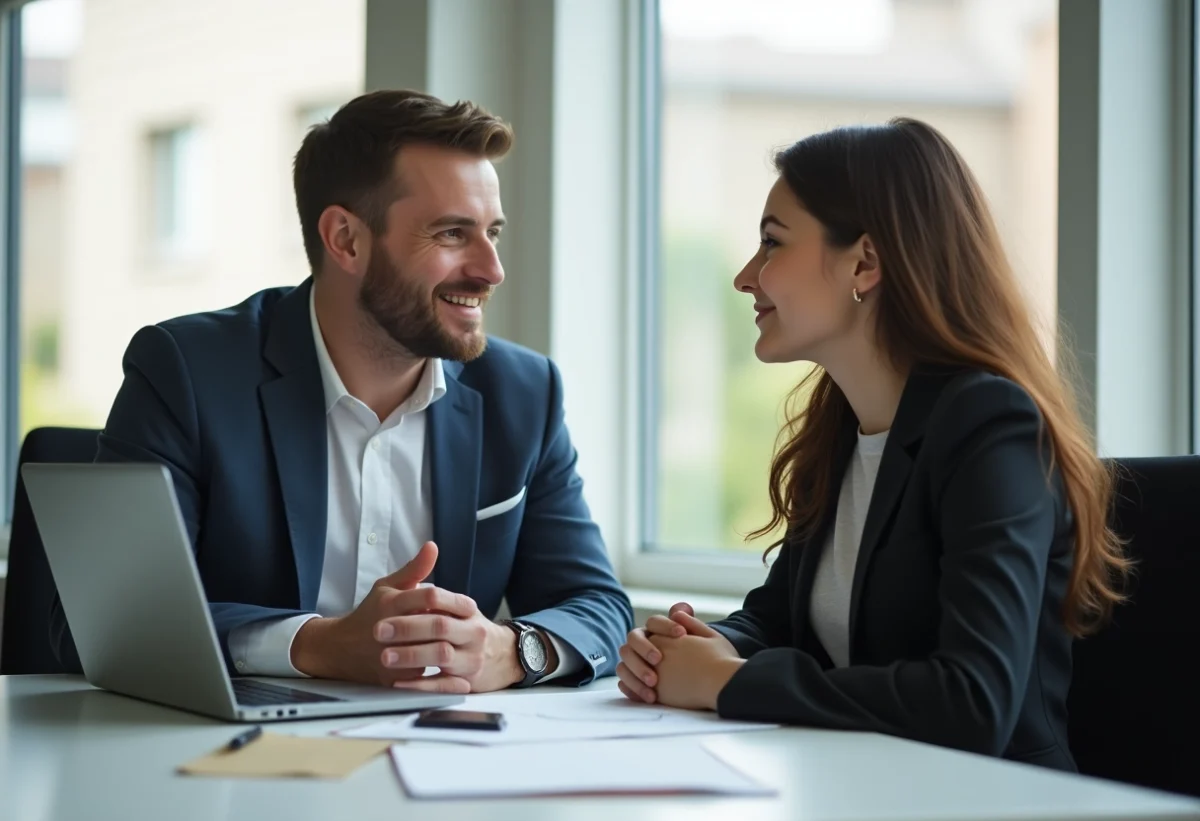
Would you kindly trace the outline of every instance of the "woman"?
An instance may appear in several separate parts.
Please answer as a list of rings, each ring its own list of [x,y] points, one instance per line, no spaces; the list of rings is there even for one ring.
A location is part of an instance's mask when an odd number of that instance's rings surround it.
[[[794,395],[805,403],[786,428],[769,477],[774,517],[756,536],[786,524],[779,554],[762,586],[749,593],[741,610],[710,627],[696,620],[686,603],[632,631],[621,651],[620,688],[631,699],[717,712],[724,717],[883,733],[1074,771],[1065,733],[1072,636],[1082,635],[1120,599],[1113,580],[1127,569],[1118,541],[1106,526],[1111,479],[1096,456],[1065,384],[1044,351],[1003,252],[984,198],[965,163],[940,132],[916,120],[897,119],[884,126],[839,129],[802,140],[776,155],[777,179],[760,221],[760,248],[733,283],[753,298],[760,333],[755,352],[763,362],[810,361],[819,366]]]

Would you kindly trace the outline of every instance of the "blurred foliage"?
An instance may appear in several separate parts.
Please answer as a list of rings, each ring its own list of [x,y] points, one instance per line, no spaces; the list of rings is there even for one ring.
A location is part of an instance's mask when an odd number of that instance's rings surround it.
[[[59,330],[56,322],[48,321],[39,324],[32,328],[29,334],[26,350],[31,364],[41,372],[54,372],[58,369],[59,346]]]
[[[19,434],[22,439],[30,429],[45,426],[96,426],[95,415],[64,398],[58,372],[58,325],[53,322],[46,322],[33,327],[28,334],[22,351],[19,382]]]
[[[783,421],[783,399],[811,368],[806,362],[766,366],[755,357],[754,344],[758,337],[750,296],[736,292],[731,281],[746,261],[729,259],[714,236],[667,232],[664,243],[659,312],[658,368],[660,401],[656,443],[658,448],[658,487],[657,532],[651,537],[663,547],[695,549],[730,548],[760,551],[770,540],[766,538],[747,544],[743,537],[767,522],[770,515],[768,479],[776,438]],[[695,442],[695,452],[673,453],[661,444],[669,426],[696,419],[716,420],[715,426],[698,424],[693,427],[714,430],[718,442]],[[716,380],[720,391],[700,397],[675,395],[696,386],[695,377],[681,388],[673,383],[677,370],[696,367],[695,357],[709,360],[701,380]],[[698,470],[697,462],[706,450],[714,452]]]

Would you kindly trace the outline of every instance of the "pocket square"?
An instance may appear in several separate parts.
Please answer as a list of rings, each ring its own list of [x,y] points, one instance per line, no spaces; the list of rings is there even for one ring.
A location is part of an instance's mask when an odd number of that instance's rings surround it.
[[[514,497],[484,508],[477,511],[477,522],[500,515],[509,511],[516,507],[523,499],[527,489],[524,486]]]

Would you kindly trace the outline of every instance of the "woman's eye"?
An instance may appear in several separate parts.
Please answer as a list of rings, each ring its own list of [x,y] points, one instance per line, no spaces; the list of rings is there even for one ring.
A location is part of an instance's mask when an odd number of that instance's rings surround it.
[[[768,236],[769,237],[763,237],[760,241],[760,246],[764,249],[769,250],[774,247],[778,246],[778,242],[772,238]]]

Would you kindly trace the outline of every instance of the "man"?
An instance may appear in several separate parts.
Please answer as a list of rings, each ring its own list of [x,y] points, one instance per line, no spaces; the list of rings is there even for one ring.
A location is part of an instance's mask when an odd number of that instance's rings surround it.
[[[509,126],[471,103],[449,104],[412,91],[381,91],[358,97],[308,133],[295,159],[293,184],[312,277],[298,287],[267,290],[227,310],[175,319],[138,331],[125,353],[124,380],[99,443],[99,461],[158,461],[170,469],[227,663],[238,674],[315,676],[445,692],[482,692],[552,680],[580,684],[613,672],[633,615],[584,502],[564,419],[559,371],[545,357],[482,333],[483,308],[505,277],[495,248],[505,223],[493,161],[507,153],[513,137]],[[67,664],[79,663],[56,605],[56,645]],[[503,597],[517,622],[493,622]]]

